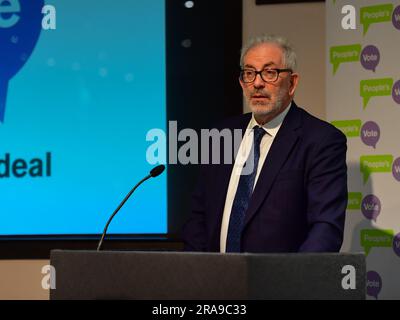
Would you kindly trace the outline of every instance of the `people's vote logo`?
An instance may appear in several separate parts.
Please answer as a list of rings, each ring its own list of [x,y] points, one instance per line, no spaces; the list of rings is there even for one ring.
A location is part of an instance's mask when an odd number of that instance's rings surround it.
[[[24,65],[30,56],[38,40],[42,27],[42,8],[44,5],[44,0],[0,0],[0,92],[0,122],[4,122],[4,118],[5,114],[7,97],[8,82]]]

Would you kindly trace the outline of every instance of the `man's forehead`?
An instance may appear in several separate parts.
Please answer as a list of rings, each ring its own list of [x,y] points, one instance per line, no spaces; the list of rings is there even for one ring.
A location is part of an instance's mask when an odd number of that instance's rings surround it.
[[[248,50],[244,58],[244,64],[247,65],[259,64],[266,65],[277,66],[282,64],[283,58],[283,51],[281,47],[275,44],[271,43],[264,43],[253,47]]]

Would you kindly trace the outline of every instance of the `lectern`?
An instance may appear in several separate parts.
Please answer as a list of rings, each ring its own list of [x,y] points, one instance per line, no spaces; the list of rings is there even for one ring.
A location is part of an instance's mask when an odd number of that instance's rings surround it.
[[[107,251],[74,251],[52,250],[50,262],[55,269],[55,289],[50,290],[50,299],[141,299],[162,300],[166,299],[215,300],[282,299],[365,299],[366,277],[365,255],[361,254],[323,253],[303,254],[299,253],[283,254],[230,254],[208,253],[157,252]]]

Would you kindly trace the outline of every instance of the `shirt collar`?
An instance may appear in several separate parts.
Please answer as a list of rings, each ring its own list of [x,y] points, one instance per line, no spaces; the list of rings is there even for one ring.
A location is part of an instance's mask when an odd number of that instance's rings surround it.
[[[292,102],[290,102],[288,107],[281,113],[270,121],[261,126],[265,129],[270,136],[275,137],[277,134],[283,122],[283,121],[289,110],[291,108]],[[248,133],[249,135],[251,129],[255,126],[260,126],[257,122],[253,114],[252,113],[252,117],[249,123],[248,128]]]

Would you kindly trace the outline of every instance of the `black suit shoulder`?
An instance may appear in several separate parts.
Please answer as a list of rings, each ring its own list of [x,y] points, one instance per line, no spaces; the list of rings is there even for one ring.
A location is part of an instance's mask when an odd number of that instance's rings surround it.
[[[220,121],[213,126],[213,128],[215,128],[219,130],[226,129],[235,129],[246,128],[251,118],[252,114],[250,113],[244,113],[246,114],[242,114],[226,118]]]
[[[302,108],[297,107],[298,112],[300,112],[302,120],[302,132],[304,137],[308,139],[312,140],[316,142],[323,140],[329,137],[335,138],[346,142],[347,138],[341,131],[331,124],[312,115]]]

